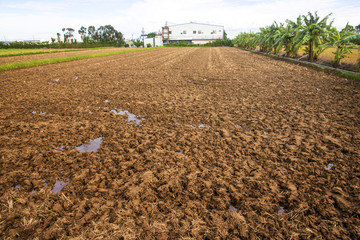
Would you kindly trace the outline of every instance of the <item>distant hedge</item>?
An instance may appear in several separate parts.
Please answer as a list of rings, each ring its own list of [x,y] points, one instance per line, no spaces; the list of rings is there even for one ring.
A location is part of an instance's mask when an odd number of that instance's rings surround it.
[[[31,42],[20,42],[14,41],[16,42],[7,42],[9,43],[0,42],[0,49],[33,49],[50,48],[54,49],[61,48],[89,48],[110,47],[121,47],[119,43],[115,41],[113,42],[92,42],[82,43],[84,42],[76,43],[51,43],[45,42],[41,43]]]
[[[194,44],[189,44],[184,41],[179,42],[175,43],[170,43],[165,46],[169,47],[189,47],[206,46],[214,47],[221,46],[233,46],[232,40],[228,39],[225,40],[219,39],[202,45]]]

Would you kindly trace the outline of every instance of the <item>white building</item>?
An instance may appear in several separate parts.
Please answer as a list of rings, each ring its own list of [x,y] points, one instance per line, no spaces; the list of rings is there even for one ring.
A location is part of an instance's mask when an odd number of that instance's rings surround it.
[[[147,37],[147,35],[142,35],[141,37],[144,41],[144,45],[146,48],[148,44],[151,44],[152,48],[153,47],[163,46],[163,41],[162,34],[156,34],[155,37]]]
[[[168,43],[184,41],[189,44],[203,44],[214,41],[218,39],[223,39],[224,30],[223,26],[207,24],[197,23],[190,22],[192,23],[180,24],[176,25],[166,26],[162,28],[162,34],[164,46]]]

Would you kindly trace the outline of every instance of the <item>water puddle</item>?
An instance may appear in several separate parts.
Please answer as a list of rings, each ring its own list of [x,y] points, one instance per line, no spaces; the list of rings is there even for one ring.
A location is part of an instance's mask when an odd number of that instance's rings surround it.
[[[78,80],[78,77],[75,77],[75,80]]]
[[[317,92],[318,91],[322,90],[320,88],[316,88]]]
[[[30,194],[34,194],[37,193],[37,190],[32,190],[30,193]]]
[[[80,152],[97,152],[97,151],[102,143],[103,142],[102,137],[100,137],[93,140],[90,140],[90,143],[88,144],[84,144],[80,146],[74,148]]]
[[[75,146],[75,149],[80,152],[97,152],[101,145],[103,141],[103,139],[104,138],[100,137],[93,140],[90,140],[90,142],[82,145],[80,146]],[[69,148],[69,146],[62,146],[60,147],[56,147],[56,149],[61,150],[63,150]],[[60,173],[63,173],[63,171],[60,171]],[[48,169],[46,170],[45,168],[45,171],[48,171]]]
[[[45,187],[49,185],[48,184],[46,181],[44,184]]]
[[[52,190],[50,190],[56,194],[62,190],[65,186],[69,184],[70,181],[65,182],[63,181],[56,181],[56,182]]]
[[[239,210],[237,208],[230,204],[229,209],[232,211],[236,212]]]
[[[60,80],[60,78],[55,79],[56,82],[59,82]]]
[[[285,213],[285,211],[284,207],[280,207],[280,210],[279,208],[278,213]]]
[[[199,128],[205,128],[205,125],[201,124],[200,123]]]
[[[334,165],[335,164],[329,163],[326,168],[326,170],[331,170]]]
[[[110,100],[105,100],[105,103],[108,103],[109,101]]]
[[[17,189],[21,187],[21,185],[19,184],[15,186],[15,189]]]
[[[145,118],[139,118],[134,114],[133,114],[126,110],[124,111],[120,109],[114,109],[109,112],[111,112],[115,114],[116,115],[122,115],[122,116],[126,114],[128,117],[128,122],[130,122],[135,121],[139,126],[140,124],[144,119]]]

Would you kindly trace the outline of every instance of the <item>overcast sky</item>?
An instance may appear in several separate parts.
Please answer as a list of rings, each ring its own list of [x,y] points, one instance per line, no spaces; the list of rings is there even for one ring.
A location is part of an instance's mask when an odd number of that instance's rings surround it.
[[[323,17],[332,12],[331,19],[335,19],[334,26],[341,28],[348,22],[352,25],[360,25],[360,0],[137,0],[133,1],[123,0],[6,0],[0,0],[0,40],[49,40],[65,27],[71,27],[77,31],[81,26],[87,27],[93,24],[96,28],[102,25],[110,24],[123,33],[126,39],[136,38],[140,36],[142,28],[147,32],[159,31],[166,21],[170,25],[191,22],[206,23],[218,25],[223,25],[230,38],[235,37],[238,33],[246,31],[257,31],[259,27],[270,25],[274,21],[283,22],[287,19],[295,20],[300,14],[305,14],[309,11],[313,12],[318,11],[319,16]]]

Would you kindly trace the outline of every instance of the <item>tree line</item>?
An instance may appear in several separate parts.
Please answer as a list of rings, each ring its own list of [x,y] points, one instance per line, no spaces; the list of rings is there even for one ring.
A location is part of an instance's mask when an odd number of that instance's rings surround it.
[[[101,26],[96,29],[95,26],[90,26],[87,28],[83,26],[77,31],[81,37],[83,43],[87,43],[96,42],[103,43],[116,42],[119,46],[123,46],[125,43],[123,34],[119,31],[115,29],[112,25],[104,25],[106,26]],[[52,38],[52,43],[58,42],[59,43],[77,43],[77,41],[74,37],[75,30],[72,28],[62,28],[63,35],[57,32],[57,38]]]
[[[340,65],[342,60],[349,54],[351,54],[353,48],[358,47],[357,44],[360,44],[360,25],[354,27],[348,24],[340,31],[336,28],[332,26],[334,20],[328,22],[331,13],[326,16],[322,19],[318,15],[316,11],[315,14],[308,12],[307,15],[300,15],[295,21],[287,20],[283,23],[274,22],[272,25],[261,28],[259,32],[255,33],[240,33],[232,42],[240,47],[253,50],[258,49],[262,52],[278,54],[282,50],[284,50],[287,57],[297,57],[299,50],[303,47],[309,61],[316,61],[321,53],[326,49],[333,46],[335,49],[332,65],[336,67]]]

